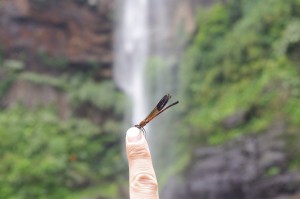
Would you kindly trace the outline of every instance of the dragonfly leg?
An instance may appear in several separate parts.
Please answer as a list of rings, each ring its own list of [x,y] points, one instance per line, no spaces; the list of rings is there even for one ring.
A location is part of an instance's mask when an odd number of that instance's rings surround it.
[[[142,132],[146,139],[146,131],[142,126],[140,129],[141,131],[139,132]]]

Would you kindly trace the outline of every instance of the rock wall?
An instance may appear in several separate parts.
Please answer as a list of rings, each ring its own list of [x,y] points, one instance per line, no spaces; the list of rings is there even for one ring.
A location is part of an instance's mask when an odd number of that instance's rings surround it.
[[[39,75],[46,75],[52,78],[58,78],[63,75],[71,76],[74,74],[89,74],[90,79],[98,82],[107,79],[112,79],[113,45],[113,30],[114,0],[97,0],[93,1],[81,0],[0,0],[0,64],[4,66],[0,71],[0,76],[1,80],[9,81],[14,78],[6,92],[5,96],[1,98],[0,106],[9,107],[17,103],[21,103],[27,107],[32,108],[54,104],[59,108],[61,117],[66,118],[71,115],[72,109],[68,95],[64,92],[49,85],[36,85],[29,81],[20,78],[22,73],[30,72]],[[18,75],[13,75],[8,66],[5,70],[5,60],[9,60],[10,64],[22,66]]]
[[[193,161],[186,170],[183,179],[173,177],[168,184],[162,194],[162,198],[167,199],[198,199],[202,198],[209,199],[293,199],[300,198],[300,172],[289,170],[289,159],[292,159],[287,152],[289,148],[285,126],[283,122],[279,121],[273,124],[269,131],[262,134],[245,137],[232,141],[224,146],[216,147],[200,147],[194,152]]]
[[[112,33],[113,1],[108,0],[102,1],[95,1],[99,4],[88,4],[88,1],[81,0],[68,0],[62,1],[54,0],[50,1],[40,0],[2,0],[0,10],[0,44],[5,58],[23,60],[26,64],[26,66],[32,70],[41,70],[41,65],[47,65],[46,58],[59,59],[65,59],[69,66],[80,67],[84,68],[92,63],[99,64],[103,66],[101,74],[105,76],[112,76],[108,69],[111,65],[112,61]]]

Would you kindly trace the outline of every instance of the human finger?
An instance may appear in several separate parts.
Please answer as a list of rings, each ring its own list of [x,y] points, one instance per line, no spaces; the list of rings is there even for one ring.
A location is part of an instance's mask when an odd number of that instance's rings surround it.
[[[132,127],[127,131],[126,136],[126,151],[128,160],[129,170],[130,195],[130,199],[159,199],[158,192],[158,186],[156,177],[152,162],[150,151],[146,140],[142,132],[137,127]]]

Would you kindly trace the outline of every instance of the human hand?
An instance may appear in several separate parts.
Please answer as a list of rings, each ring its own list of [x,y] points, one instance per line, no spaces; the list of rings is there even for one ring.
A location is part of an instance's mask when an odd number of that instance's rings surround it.
[[[129,170],[129,183],[130,199],[159,199],[158,192],[158,186],[155,173],[153,168],[151,156],[147,142],[142,132],[137,127],[133,127],[127,130],[126,137],[126,151],[128,160]]]

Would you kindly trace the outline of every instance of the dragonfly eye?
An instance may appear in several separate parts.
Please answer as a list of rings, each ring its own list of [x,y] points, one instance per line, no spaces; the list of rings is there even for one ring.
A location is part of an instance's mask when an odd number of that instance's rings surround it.
[[[159,111],[163,109],[163,107],[167,104],[168,100],[172,97],[170,96],[172,95],[168,94],[164,96],[159,102],[156,107],[158,109],[156,110],[160,110]]]

